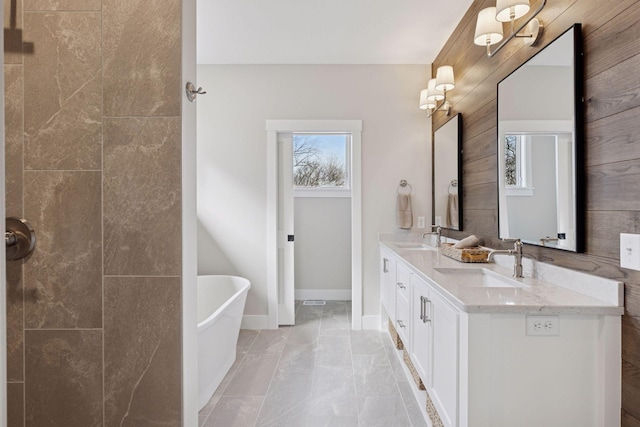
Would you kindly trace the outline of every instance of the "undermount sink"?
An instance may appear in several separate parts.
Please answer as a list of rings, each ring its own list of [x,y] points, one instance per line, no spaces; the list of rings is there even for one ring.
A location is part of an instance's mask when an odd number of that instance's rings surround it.
[[[460,286],[475,287],[506,288],[519,288],[523,286],[522,284],[512,279],[484,268],[435,268],[435,270],[451,279],[456,281]]]
[[[436,250],[436,248],[432,246],[428,245],[424,243],[412,242],[398,242],[393,244],[395,247],[402,249],[427,250]]]

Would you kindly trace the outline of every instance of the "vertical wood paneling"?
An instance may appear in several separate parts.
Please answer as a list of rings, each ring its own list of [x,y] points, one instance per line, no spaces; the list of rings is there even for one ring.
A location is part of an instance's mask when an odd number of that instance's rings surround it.
[[[442,65],[454,65],[458,85],[450,94],[454,112],[464,114],[463,134],[465,186],[464,232],[447,231],[448,235],[459,238],[476,233],[488,246],[499,246],[497,218],[496,84],[573,24],[582,22],[585,54],[586,141],[587,210],[584,214],[586,218],[586,254],[576,254],[545,248],[526,245],[524,254],[539,260],[625,282],[625,306],[627,318],[623,322],[623,427],[640,426],[640,359],[637,355],[640,341],[640,281],[640,273],[619,268],[619,232],[640,233],[640,160],[640,138],[638,128],[640,113],[640,44],[640,4],[635,0],[561,0],[548,2],[540,17],[545,21],[545,33],[540,46],[533,48],[525,47],[517,40],[512,41],[492,59],[485,56],[482,47],[474,46],[472,40],[477,11],[493,1],[476,0],[458,26],[434,62],[433,70]],[[435,115],[433,130],[438,129],[448,118],[443,115]]]

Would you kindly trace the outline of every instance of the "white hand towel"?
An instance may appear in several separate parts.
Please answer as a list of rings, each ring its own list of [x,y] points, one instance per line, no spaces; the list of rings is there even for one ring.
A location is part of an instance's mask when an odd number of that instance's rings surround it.
[[[457,229],[459,220],[458,205],[458,194],[449,194],[447,204],[447,219],[446,217],[448,227]]]
[[[401,229],[411,229],[413,225],[413,218],[411,196],[408,194],[397,194],[397,226]]]
[[[475,235],[471,235],[461,240],[454,245],[453,248],[460,249],[469,248],[478,246],[479,242],[479,240]]]

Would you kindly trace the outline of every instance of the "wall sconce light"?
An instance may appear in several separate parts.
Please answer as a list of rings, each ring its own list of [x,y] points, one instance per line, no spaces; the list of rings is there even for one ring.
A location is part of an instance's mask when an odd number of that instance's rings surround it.
[[[420,94],[420,108],[428,111],[427,117],[430,118],[437,111],[445,111],[448,116],[451,112],[451,104],[446,98],[447,92],[455,88],[455,80],[452,66],[440,66],[437,71],[435,79],[430,79],[428,83],[427,89],[423,89]]]
[[[496,7],[491,7],[481,10],[478,15],[474,39],[474,44],[487,47],[487,56],[492,57],[514,37],[524,38],[524,43],[529,46],[535,45],[542,35],[543,29],[543,24],[541,20],[535,18],[546,4],[546,0],[542,0],[541,4],[529,18],[514,31],[514,24],[515,20],[525,15],[529,12],[530,8],[529,0],[497,0]],[[511,33],[507,38],[503,40],[502,22],[510,22]],[[490,46],[500,42],[503,41],[492,52]],[[525,33],[519,34],[523,29],[525,29]]]

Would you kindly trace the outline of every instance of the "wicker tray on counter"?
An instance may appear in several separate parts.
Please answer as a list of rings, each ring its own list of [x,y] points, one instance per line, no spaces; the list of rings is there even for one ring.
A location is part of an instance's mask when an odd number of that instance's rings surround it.
[[[472,263],[486,263],[489,250],[480,247],[459,249],[454,248],[452,243],[443,243],[441,247],[443,255],[461,262]]]

